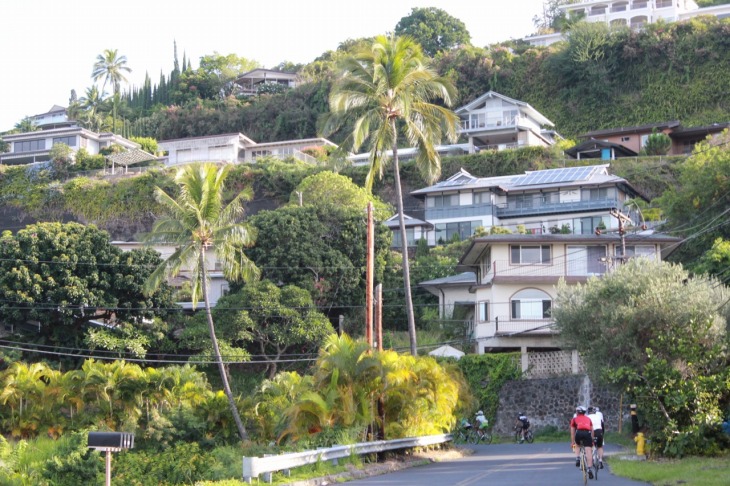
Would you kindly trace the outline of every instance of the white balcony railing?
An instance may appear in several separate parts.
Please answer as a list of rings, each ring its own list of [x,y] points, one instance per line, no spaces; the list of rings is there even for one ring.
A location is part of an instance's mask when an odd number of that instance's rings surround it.
[[[538,264],[514,264],[507,260],[494,261],[482,278],[482,283],[488,283],[495,278],[504,277],[535,278],[576,277],[587,277],[605,274],[610,266],[605,260],[586,258],[576,258],[554,257],[550,263]]]

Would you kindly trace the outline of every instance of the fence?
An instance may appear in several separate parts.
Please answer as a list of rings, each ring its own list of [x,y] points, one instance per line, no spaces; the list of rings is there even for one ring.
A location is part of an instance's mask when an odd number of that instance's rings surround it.
[[[448,442],[452,440],[451,434],[435,435],[382,441],[366,442],[307,451],[260,457],[243,457],[243,480],[250,484],[254,478],[258,479],[258,475],[264,475],[265,482],[272,483],[272,472],[283,471],[287,472],[293,468],[322,461],[331,461],[356,455],[376,453],[393,450],[428,446]]]

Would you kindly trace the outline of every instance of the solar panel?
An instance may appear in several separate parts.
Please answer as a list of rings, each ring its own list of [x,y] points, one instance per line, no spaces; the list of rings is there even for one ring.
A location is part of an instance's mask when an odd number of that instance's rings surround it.
[[[436,185],[443,186],[458,186],[467,184],[473,182],[475,178],[471,178],[466,176],[461,176],[454,179],[441,182]]]
[[[514,181],[514,186],[522,186],[576,181],[589,179],[596,168],[595,166],[586,166],[582,167],[576,167],[544,170],[528,172],[523,176]]]

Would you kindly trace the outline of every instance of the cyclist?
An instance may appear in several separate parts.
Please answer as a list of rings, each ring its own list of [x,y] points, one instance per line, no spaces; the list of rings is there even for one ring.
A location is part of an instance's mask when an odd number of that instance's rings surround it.
[[[488,420],[484,415],[483,411],[479,410],[477,413],[475,418],[477,427],[478,430],[481,431],[485,430],[488,426]]]
[[[603,454],[604,450],[603,445],[603,439],[605,426],[603,418],[603,415],[598,407],[589,407],[587,416],[591,419],[596,448],[597,448],[599,463],[599,468],[603,470]]]
[[[521,426],[521,436],[520,443],[524,442],[527,431],[530,427],[530,423],[528,418],[524,412],[519,412],[517,420],[516,418],[515,424],[516,428]]]
[[[580,451],[579,446],[583,446],[586,452],[587,470],[589,478],[593,480],[592,461],[593,427],[591,421],[586,415],[586,408],[582,406],[576,406],[576,416],[570,422],[571,443],[576,455],[576,467],[580,467]]]

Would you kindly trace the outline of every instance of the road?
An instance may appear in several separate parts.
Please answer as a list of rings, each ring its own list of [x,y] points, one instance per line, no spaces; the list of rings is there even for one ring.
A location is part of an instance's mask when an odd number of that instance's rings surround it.
[[[348,482],[348,486],[371,485],[392,486],[422,485],[435,486],[463,486],[488,484],[502,486],[558,486],[583,485],[579,469],[575,467],[574,455],[566,443],[510,444],[468,446],[476,451],[473,455],[454,460],[407,469],[384,475]],[[618,447],[609,445],[606,451],[607,459],[605,468],[599,472],[598,481],[589,481],[589,485],[598,486],[643,486],[647,484],[618,477],[611,474],[609,469],[610,453],[618,451]]]

